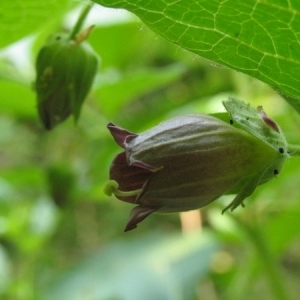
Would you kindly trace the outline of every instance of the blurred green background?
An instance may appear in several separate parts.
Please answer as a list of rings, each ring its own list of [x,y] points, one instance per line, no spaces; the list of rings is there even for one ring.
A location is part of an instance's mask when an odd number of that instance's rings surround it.
[[[37,1],[29,0],[24,6],[28,5],[28,11],[36,9],[32,18],[20,19],[20,30],[9,26],[10,19],[3,19],[2,31],[7,33],[0,38],[0,152],[0,299],[85,300],[198,300],[297,299],[300,292],[300,221],[299,159],[290,158],[280,176],[264,186],[259,187],[254,194],[246,200],[246,207],[221,215],[221,209],[233,198],[227,195],[199,212],[187,214],[152,215],[135,230],[127,233],[123,230],[132,206],[104,195],[101,189],[108,178],[109,165],[114,157],[121,149],[115,144],[106,127],[109,121],[135,132],[140,132],[170,117],[186,113],[212,113],[224,111],[221,101],[233,96],[257,106],[262,105],[267,113],[279,123],[290,142],[298,143],[300,119],[298,114],[269,87],[249,77],[203,59],[163,40],[149,30],[134,16],[126,12],[94,6],[86,25],[97,23],[88,41],[102,60],[92,90],[84,104],[79,122],[76,126],[71,118],[50,132],[44,130],[37,116],[34,88],[34,61],[38,50],[48,35],[61,27],[70,28],[78,12],[75,1],[53,2],[46,15],[33,4]],[[10,9],[9,1],[5,1],[4,9]]]

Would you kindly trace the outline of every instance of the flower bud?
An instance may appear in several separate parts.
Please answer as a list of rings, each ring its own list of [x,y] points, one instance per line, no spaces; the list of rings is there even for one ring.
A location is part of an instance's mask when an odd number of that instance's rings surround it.
[[[227,123],[213,116],[200,114],[193,114],[176,117],[162,123],[143,133],[137,135],[110,123],[108,127],[115,140],[125,151],[116,156],[111,166],[110,173],[110,181],[106,187],[106,193],[114,193],[118,199],[138,205],[132,212],[125,231],[135,228],[137,224],[153,212],[165,213],[186,211],[200,208],[210,203],[224,194],[231,193],[237,193],[236,197],[223,211],[229,208],[232,210],[243,203],[244,199],[253,193],[257,186],[275,177],[281,170],[284,160],[287,155],[286,145],[277,139],[276,147],[263,140],[240,125],[236,127],[230,123],[238,123],[239,119],[243,114],[234,110],[229,113],[234,120]],[[259,125],[259,134],[264,135],[268,130],[275,131],[275,126],[269,126],[272,122],[265,122],[266,115],[262,116],[256,111],[250,111],[251,122]],[[276,125],[276,134],[280,132]],[[245,119],[250,118],[246,113]],[[225,106],[230,104],[224,102]]]
[[[78,119],[82,104],[90,89],[97,69],[97,57],[89,47],[82,42],[87,36],[90,30],[84,34],[78,35],[77,40],[70,40],[69,35],[65,34],[58,34],[50,38],[44,46],[40,50],[36,62],[36,82],[35,86],[37,94],[37,102],[39,115],[46,129],[50,130],[58,124],[63,121],[71,114],[73,114],[75,121]]]

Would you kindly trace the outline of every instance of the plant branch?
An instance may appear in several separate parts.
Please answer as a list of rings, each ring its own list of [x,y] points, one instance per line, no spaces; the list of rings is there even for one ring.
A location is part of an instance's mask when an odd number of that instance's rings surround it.
[[[300,156],[300,146],[298,145],[288,145],[288,150],[290,155],[293,156]]]

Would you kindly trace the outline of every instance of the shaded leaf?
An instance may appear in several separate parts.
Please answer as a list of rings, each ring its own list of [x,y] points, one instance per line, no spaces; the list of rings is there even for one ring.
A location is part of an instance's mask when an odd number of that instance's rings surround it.
[[[199,231],[187,236],[177,235],[164,235],[151,234],[135,239],[128,239],[122,242],[114,242],[104,250],[83,261],[56,278],[53,282],[44,292],[41,299],[48,300],[72,299],[76,300],[88,297],[95,299],[111,299],[146,300],[159,299],[163,300],[184,299],[194,291],[196,282],[208,271],[210,258],[217,248],[217,243],[207,234],[199,235]]]
[[[101,106],[101,110],[107,115],[111,117],[118,113],[120,109],[134,99],[152,91],[158,89],[175,81],[182,77],[187,70],[184,65],[179,64],[175,64],[167,67],[149,70],[142,70],[128,74],[111,82],[105,82],[105,77],[102,84],[102,85],[94,91],[95,96],[99,99],[99,106]],[[108,76],[110,80],[112,76]]]
[[[65,13],[68,6],[69,0],[47,0],[39,1],[33,0],[19,1],[1,0],[1,11],[0,16],[1,16],[0,39],[0,47],[3,47],[20,39],[27,35],[31,34],[38,29],[44,27],[48,23],[52,21],[57,17],[61,16],[64,11]]]

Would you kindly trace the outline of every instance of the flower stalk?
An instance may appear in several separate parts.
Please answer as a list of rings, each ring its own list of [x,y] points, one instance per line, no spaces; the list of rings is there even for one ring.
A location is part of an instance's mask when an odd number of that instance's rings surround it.
[[[70,32],[69,40],[76,40],[76,38],[84,23],[89,13],[92,8],[93,4],[92,1],[85,6],[84,7],[81,12],[78,18],[76,23],[73,28],[71,34]]]
[[[289,144],[288,147],[288,151],[291,157],[292,156],[300,156],[300,147],[299,145],[295,145]]]

